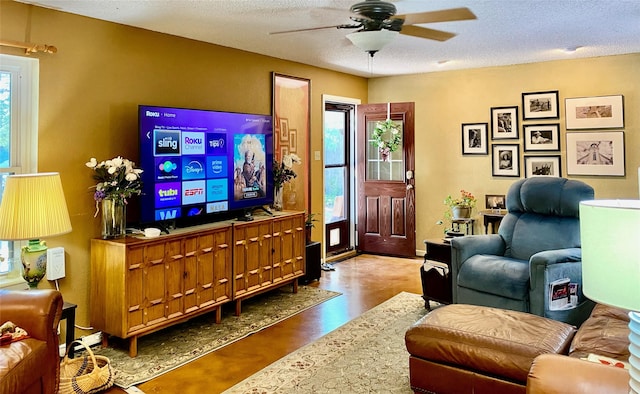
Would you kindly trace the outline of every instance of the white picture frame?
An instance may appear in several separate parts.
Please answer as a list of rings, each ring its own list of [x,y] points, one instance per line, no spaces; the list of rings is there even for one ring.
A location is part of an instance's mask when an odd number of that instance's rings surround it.
[[[523,125],[523,132],[524,152],[530,152],[535,151],[539,152],[546,151],[560,151],[560,125],[556,123],[554,124],[541,124]]]
[[[567,132],[566,137],[567,161],[567,171],[568,175],[625,176],[625,159],[624,132],[620,131],[609,131],[607,132]]]
[[[566,130],[585,129],[599,129],[624,128],[624,120],[623,95],[612,95],[610,96],[605,96],[574,98],[569,98],[565,99],[565,110]]]

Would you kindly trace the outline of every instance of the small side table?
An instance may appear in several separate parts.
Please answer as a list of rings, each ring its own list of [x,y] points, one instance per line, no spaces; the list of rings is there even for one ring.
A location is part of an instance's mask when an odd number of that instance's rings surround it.
[[[452,279],[450,275],[451,267],[451,246],[449,242],[446,242],[442,239],[428,239],[424,241],[426,248],[426,253],[424,257],[424,262],[420,269],[421,278],[423,293],[423,297],[427,310],[431,310],[429,302],[431,300],[442,303],[448,304],[452,303]],[[431,263],[430,261],[438,262],[442,264]]]
[[[68,302],[64,301],[61,317],[61,320],[66,319],[66,337],[65,339],[67,347],[71,346],[71,344],[75,339],[75,312],[78,305]],[[74,357],[74,350],[72,347],[68,352],[69,359]]]
[[[482,212],[484,225],[486,235],[490,233],[488,232],[489,226],[490,223],[492,227],[492,233],[496,233],[499,226],[502,220],[506,213],[505,211],[501,210],[488,210]]]
[[[461,226],[464,226],[464,230],[465,230],[464,234],[467,235],[473,235],[474,233],[473,227],[475,219],[469,218],[462,218],[460,219],[452,219],[452,227],[453,231],[457,232],[461,232]]]

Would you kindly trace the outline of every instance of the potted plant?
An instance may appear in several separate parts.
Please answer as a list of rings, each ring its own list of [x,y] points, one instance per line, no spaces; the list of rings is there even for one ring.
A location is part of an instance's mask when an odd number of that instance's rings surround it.
[[[305,219],[306,239],[306,243],[308,244],[312,242],[311,239],[312,230],[315,226],[314,222],[316,222],[315,215],[317,214],[311,213],[306,213],[305,211]]]
[[[450,208],[451,212],[451,216],[453,219],[470,218],[471,214],[471,210],[475,207],[477,200],[475,196],[471,193],[462,189],[460,192],[460,196],[455,198],[449,195],[445,198],[444,203],[446,205]]]

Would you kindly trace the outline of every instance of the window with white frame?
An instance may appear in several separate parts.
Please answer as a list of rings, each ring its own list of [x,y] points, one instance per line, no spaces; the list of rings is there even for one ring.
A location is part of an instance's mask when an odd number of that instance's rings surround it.
[[[0,202],[7,176],[16,173],[28,173],[37,171],[37,144],[38,60],[32,58],[0,54]],[[0,240],[0,287],[11,285],[20,281],[20,243],[16,242]]]

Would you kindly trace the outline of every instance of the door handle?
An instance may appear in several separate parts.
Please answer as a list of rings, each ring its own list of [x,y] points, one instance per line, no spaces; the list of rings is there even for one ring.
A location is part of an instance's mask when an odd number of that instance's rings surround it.
[[[415,187],[411,184],[407,184],[406,187],[407,190],[410,190],[414,188]]]

